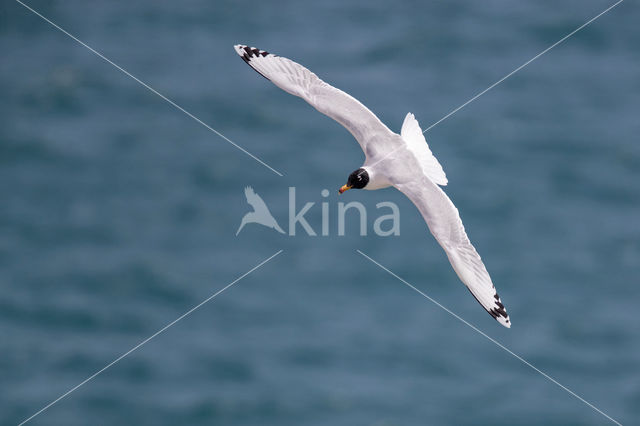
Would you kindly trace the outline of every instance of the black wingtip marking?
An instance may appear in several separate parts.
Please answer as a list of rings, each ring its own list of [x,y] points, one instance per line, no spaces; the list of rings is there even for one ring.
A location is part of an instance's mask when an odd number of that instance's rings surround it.
[[[508,319],[508,315],[503,304],[500,301],[496,302],[496,307],[494,307],[488,312],[495,318],[497,318],[497,316],[501,316],[506,319]]]
[[[488,311],[490,314],[492,316],[497,319],[498,316],[501,316],[506,319],[509,317],[504,309],[505,308],[495,308],[495,307]]]
[[[245,45],[238,45],[239,51],[237,52],[244,61],[246,63],[259,74],[266,79],[270,81],[271,80],[251,65],[251,60],[260,56],[265,57],[269,55],[269,53],[253,47],[249,47]],[[245,53],[240,53],[243,51]]]
[[[240,49],[245,51],[243,52],[246,52],[242,56],[246,61],[250,61],[252,58],[261,56],[264,57],[270,55],[269,52],[258,49],[254,47],[250,47],[245,45],[240,45]]]
[[[510,322],[509,317],[503,304],[501,303],[499,295],[497,293],[493,295],[496,302],[497,307],[494,307],[490,309],[487,309],[487,311],[493,318],[497,320],[499,316],[503,317],[508,325]],[[482,305],[478,298],[467,288],[474,298]]]

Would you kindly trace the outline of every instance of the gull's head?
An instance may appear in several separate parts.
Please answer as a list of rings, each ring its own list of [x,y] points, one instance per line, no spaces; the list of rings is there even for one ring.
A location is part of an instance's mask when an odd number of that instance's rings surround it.
[[[347,183],[340,188],[339,191],[340,194],[352,188],[361,189],[365,187],[369,182],[369,175],[364,168],[360,168],[350,174],[348,178]]]

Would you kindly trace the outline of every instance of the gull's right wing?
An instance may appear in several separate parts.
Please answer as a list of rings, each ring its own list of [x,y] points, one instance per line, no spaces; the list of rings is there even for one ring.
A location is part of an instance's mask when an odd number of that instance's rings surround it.
[[[258,49],[242,45],[237,45],[233,47],[244,61],[260,74],[288,93],[302,98],[319,111],[340,123],[351,133],[358,142],[367,157],[375,156],[384,144],[396,140],[393,133],[366,107],[352,96],[324,82],[308,69],[293,61]]]

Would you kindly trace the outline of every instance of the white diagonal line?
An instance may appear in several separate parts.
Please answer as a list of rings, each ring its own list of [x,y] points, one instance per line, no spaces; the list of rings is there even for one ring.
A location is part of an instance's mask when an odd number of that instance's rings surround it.
[[[523,64],[488,87],[471,98],[467,101],[450,112],[424,130],[423,134],[434,127],[472,102],[522,69],[549,51],[569,38],[618,5],[625,0],[620,0],[615,3],[588,21],[565,36]]]
[[[526,365],[576,398],[602,415],[615,424],[622,426],[620,423],[568,388],[546,373],[542,371],[526,360],[512,351],[502,344],[479,329],[475,326],[453,312],[443,305],[385,267],[378,262],[359,250],[355,250],[361,255],[418,293],[472,329],[483,336],[502,349]]]
[[[78,43],[117,69],[137,82],[141,85],[167,102],[191,118],[235,147],[258,162],[272,171],[276,174],[282,177],[284,175],[266,163],[262,160],[231,140],[221,133],[176,103],[124,69],[102,54],[85,43],[26,4],[19,0],[15,0],[20,4]]]
[[[148,337],[126,352],[121,355],[101,369],[96,372],[51,402],[29,417],[22,421],[19,425],[20,426],[28,422],[70,394],[112,366],[154,338],[168,329],[223,292],[283,252],[283,250],[280,250],[255,266],[227,285],[210,296],[200,303],[196,305],[180,316],[163,327],[152,335]]]

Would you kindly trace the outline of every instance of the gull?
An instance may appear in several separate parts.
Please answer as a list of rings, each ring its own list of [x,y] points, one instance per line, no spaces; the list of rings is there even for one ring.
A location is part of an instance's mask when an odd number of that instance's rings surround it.
[[[340,194],[351,188],[370,190],[375,190],[393,186],[405,195],[419,210],[432,234],[444,250],[456,274],[486,311],[503,326],[510,328],[511,322],[505,308],[479,255],[467,236],[457,208],[440,187],[447,184],[447,178],[442,167],[430,150],[419,124],[412,112],[406,115],[399,135],[395,133],[379,120],[377,116],[352,96],[326,83],[310,70],[291,60],[256,48],[243,45],[234,45],[235,50],[249,66],[283,90],[303,99],[320,112],[342,124],[358,142],[365,154],[365,163],[348,176],[347,183],[338,190]]]
[[[248,204],[253,207],[254,211],[245,214],[241,221],[241,223],[236,233],[236,237],[247,223],[256,223],[274,229],[280,233],[284,234],[284,232],[270,212],[264,200],[249,186],[245,188],[245,196]]]

